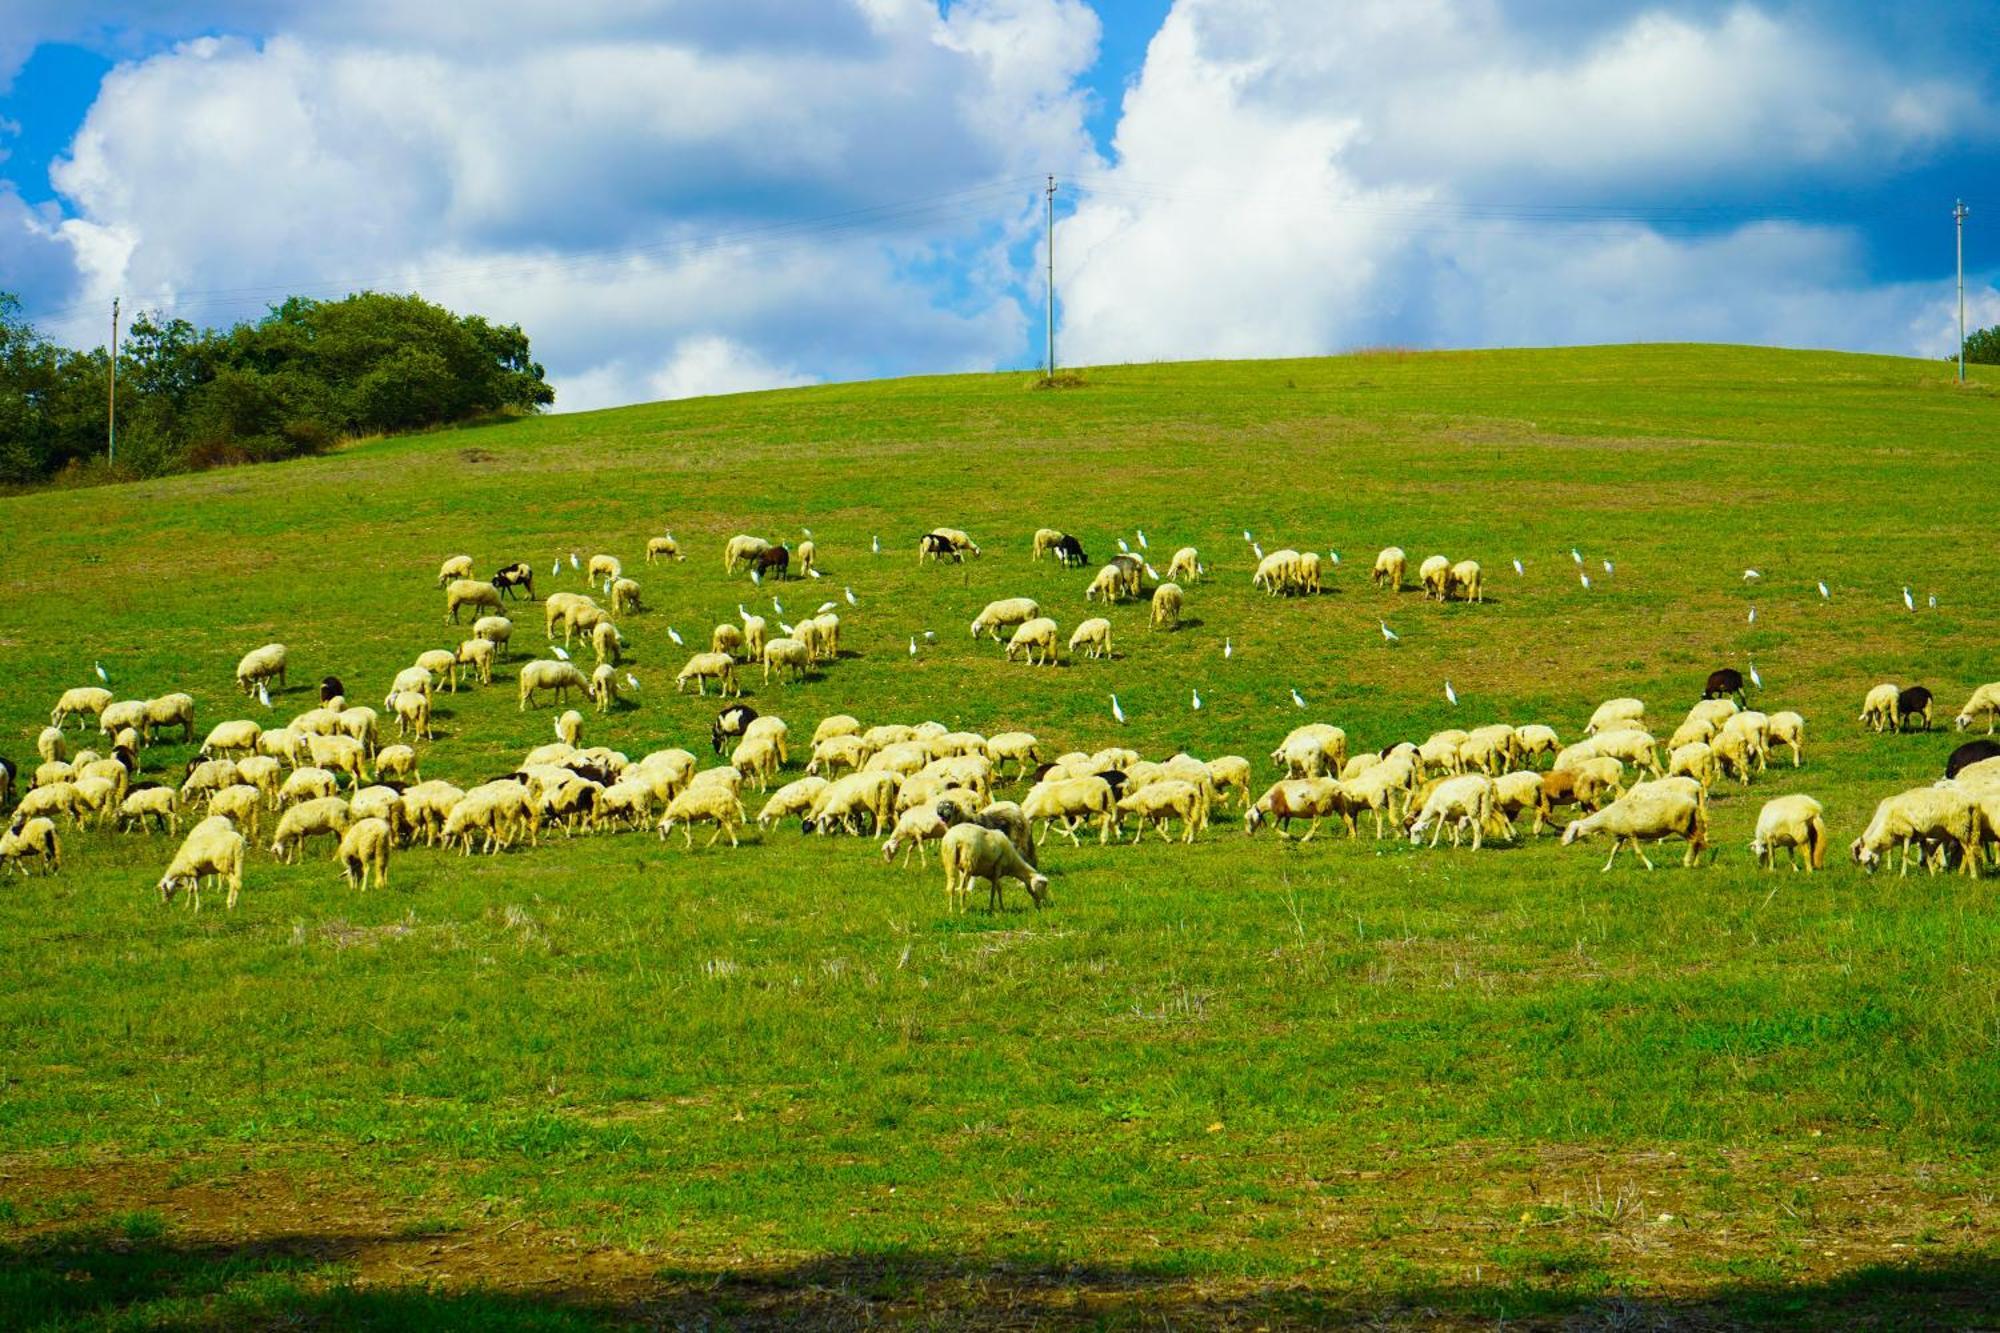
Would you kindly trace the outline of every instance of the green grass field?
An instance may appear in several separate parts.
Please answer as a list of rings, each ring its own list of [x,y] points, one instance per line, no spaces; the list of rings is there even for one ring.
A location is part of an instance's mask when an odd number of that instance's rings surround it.
[[[1957,736],[1870,736],[1853,719],[1876,680],[1931,685],[1944,718],[2000,667],[1991,585],[2000,407],[1993,379],[1958,388],[1942,365],[1863,356],[1670,346],[1092,369],[1075,391],[1031,392],[1023,375],[949,377],[700,400],[358,445],[327,459],[0,500],[0,752],[28,762],[54,696],[104,663],[121,698],[191,691],[200,724],[265,712],[233,691],[236,657],[270,639],[290,645],[293,680],[273,716],[305,710],[328,671],[372,704],[420,650],[456,644],[433,579],[443,556],[535,563],[540,592],[583,587],[567,555],[619,554],[650,608],[625,622],[640,693],[585,734],[630,753],[706,743],[716,700],[675,695],[670,624],[693,646],[742,602],[777,621],[839,598],[847,656],[804,685],[748,688],[803,741],[824,714],[1037,733],[1049,747],[1248,755],[1268,782],[1273,744],[1300,720],[1336,721],[1366,747],[1488,721],[1548,722],[1573,739],[1599,699],[1636,693],[1669,731],[1714,666],[1758,667],[1760,706],[1808,717],[1807,762],[1715,793],[1713,866],[1600,872],[1603,845],[1440,850],[1323,836],[1301,848],[1220,820],[1197,846],[1045,847],[1054,906],[947,917],[939,873],[886,869],[873,843],[779,831],[692,854],[646,834],[580,838],[486,859],[403,852],[386,893],[347,890],[322,844],[298,867],[255,854],[238,910],[163,908],[152,888],[174,848],[164,836],[66,830],[64,873],[0,888],[0,1325],[578,1326],[612,1319],[841,1327],[869,1320],[948,1324],[1585,1323],[1610,1326],[1990,1324],[2000,1280],[2000,921],[1992,879],[1863,876],[1843,855],[1880,797],[1936,778]],[[1115,609],[1117,659],[1032,670],[964,631],[986,599],[1031,594],[1070,632],[1090,575],[1028,560],[1036,526],[1075,531],[1099,561],[1144,528],[1156,560],[1193,543],[1209,565],[1177,634],[1148,634],[1143,603]],[[471,785],[552,736],[552,709],[516,710],[515,657],[493,687],[445,697],[423,772]],[[1796,790],[1825,801],[1837,851],[1823,876],[1760,875],[1746,849],[1758,804]],[[1368,586],[1377,548],[1481,560],[1488,604],[1443,606]],[[811,527],[827,578],[759,589],[721,573],[721,544],[738,530],[792,539]],[[1256,540],[1341,553],[1324,596],[1273,602],[1248,586]],[[986,553],[962,568],[916,564],[914,538],[935,524],[969,529]],[[645,538],[670,530],[689,560],[645,567]],[[543,650],[536,607],[517,615],[516,650]],[[193,747],[163,743],[145,761],[176,772]]]

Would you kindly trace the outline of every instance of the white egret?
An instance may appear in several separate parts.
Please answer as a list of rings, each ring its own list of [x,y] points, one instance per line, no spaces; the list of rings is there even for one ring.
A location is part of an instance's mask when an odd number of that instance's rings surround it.
[[[1126,541],[1122,538],[1117,538],[1117,544],[1121,553],[1130,554],[1130,549]]]
[[[1915,606],[1913,597],[1909,588],[1905,586],[1902,591],[1903,600],[1908,610],[1914,611]]]
[[[1226,636],[1223,654],[1226,660],[1233,657],[1233,643],[1231,639]]]
[[[1580,575],[1581,586],[1587,591],[1592,587],[1591,582],[1587,573]]]
[[[1199,711],[1202,707],[1202,701],[1197,688],[1191,691],[1191,706],[1194,711]]]
[[[1399,642],[1399,635],[1386,625],[1386,621],[1378,620],[1381,632],[1386,642],[1393,644]]]
[[[677,631],[674,627],[669,626],[667,632],[670,639],[676,646],[682,646],[684,641]]]
[[[1515,558],[1512,562],[1513,567],[1518,576],[1524,576],[1524,567],[1521,559]]]
[[[1755,624],[1757,612],[1754,605],[1749,608],[1746,623]]]
[[[1819,581],[1817,585],[1818,590],[1823,600],[1830,599],[1830,591],[1827,584],[1823,581]]]
[[[1749,673],[1752,684],[1761,689],[1763,684],[1755,666],[1753,660],[1749,667]]]
[[[1305,709],[1307,705],[1304,699],[1295,687],[1290,687],[1290,694],[1291,700],[1298,709]]]
[[[849,605],[858,605],[857,598],[850,587],[845,587],[844,590],[846,600]]]
[[[1577,548],[1572,547],[1570,553],[1574,561],[1578,566],[1582,566],[1584,562],[1583,558]]]
[[[1116,721],[1122,725],[1127,721],[1119,702],[1114,692],[1110,697],[1111,711]]]
[[[1746,568],[1743,572],[1742,576],[1744,581],[1755,581],[1761,578],[1761,573],[1757,570],[1753,568]]]
[[[821,604],[815,614],[818,615],[823,615],[835,609],[837,603],[828,601]]]
[[[875,536],[871,538],[871,546],[873,553],[879,555],[881,550],[879,536]]]
[[[551,644],[549,649],[555,657],[566,662],[570,660],[570,656],[562,646]]]
[[[1604,572],[1609,575],[1614,573],[1614,566],[1612,561],[1607,559],[1602,561],[1602,567]]]
[[[573,551],[569,554],[569,562],[572,569],[575,570],[581,568],[577,553]]]
[[[1447,678],[1444,688],[1445,695],[1449,703],[1455,707],[1458,701],[1455,691],[1450,681]]]
[[[1142,549],[1148,549],[1148,542],[1145,533],[1141,530],[1135,530],[1138,543]]]
[[[913,657],[916,656],[918,651],[915,637],[911,636],[908,647],[908,654]]]
[[[108,671],[98,662],[94,662],[93,666],[95,673],[102,683],[108,684],[109,680]]]

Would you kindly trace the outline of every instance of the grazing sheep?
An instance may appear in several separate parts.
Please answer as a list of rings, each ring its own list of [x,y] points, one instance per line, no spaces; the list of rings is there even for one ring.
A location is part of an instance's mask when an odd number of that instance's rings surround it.
[[[404,824],[409,828],[412,842],[421,833],[427,846],[436,846],[452,810],[465,795],[464,790],[443,781],[420,782],[404,792],[401,799]]]
[[[275,679],[281,689],[285,684],[287,648],[282,643],[273,643],[253,650],[241,659],[236,669],[235,680],[245,696],[254,696],[259,685]]]
[[[986,740],[983,752],[995,767],[996,773],[1006,761],[1013,761],[1017,767],[1017,776],[1025,776],[1031,766],[1039,761],[1039,741],[1032,733],[1016,731],[1000,733]]]
[[[428,697],[433,693],[434,675],[430,668],[422,665],[413,665],[398,671],[382,703],[385,708],[392,707],[395,694],[414,691]],[[338,726],[337,720],[330,720],[324,728],[303,728],[307,730],[330,730]]]
[[[1086,601],[1102,600],[1108,603],[1114,603],[1123,600],[1127,583],[1126,573],[1121,565],[1109,564],[1100,568],[1086,589]]]
[[[399,839],[410,829],[400,792],[391,786],[378,785],[360,789],[349,800],[350,820],[373,818],[385,820]]]
[[[474,569],[472,556],[460,554],[446,559],[442,564],[439,571],[436,586],[441,589],[447,587],[452,581],[470,579]]]
[[[61,760],[50,760],[39,765],[31,783],[31,788],[43,788],[71,782],[76,777],[76,770],[72,764]]]
[[[969,909],[971,880],[984,879],[990,885],[989,909],[997,914],[1002,902],[1001,880],[1012,877],[1024,885],[1038,911],[1049,901],[1049,879],[1027,862],[1006,834],[975,823],[953,825],[941,839],[940,860],[944,870],[948,907],[960,912]]]
[[[965,823],[973,823],[1006,835],[1023,859],[1031,867],[1039,865],[1030,822],[1019,804],[1012,802],[996,802],[980,806],[972,793],[956,791],[942,794],[934,807],[939,818],[949,827]]]
[[[1378,552],[1371,573],[1371,582],[1378,586],[1386,586],[1392,591],[1400,591],[1403,585],[1407,564],[1407,556],[1401,547],[1389,546]]]
[[[61,869],[61,847],[54,822],[44,816],[23,820],[17,819],[12,826],[0,832],[0,864],[13,864],[25,877],[29,874],[28,861],[39,859],[44,875],[53,875]]]
[[[1869,727],[1878,734],[1898,724],[1897,707],[1902,691],[1893,683],[1883,683],[1871,688],[1866,694],[1862,711],[1857,720],[1861,724]]]
[[[777,775],[781,767],[781,759],[776,742],[768,735],[747,738],[738,745],[731,756],[731,765],[748,778],[755,778],[759,792],[767,790],[770,779]]]
[[[80,719],[84,716],[99,717],[112,702],[114,697],[110,690],[96,686],[69,688],[60,696],[51,714],[50,725],[59,728],[65,727],[68,719],[74,715]]]
[[[554,727],[560,743],[565,746],[574,748],[579,744],[584,724],[584,719],[581,713],[573,709],[564,711],[555,721]]]
[[[389,824],[382,818],[370,817],[355,820],[341,837],[335,854],[345,880],[363,893],[368,889],[371,873],[376,889],[387,889],[387,865],[394,835]]]
[[[641,587],[635,580],[620,577],[614,581],[611,588],[611,614],[620,615],[643,610],[641,602]]]
[[[1419,567],[1419,579],[1426,597],[1441,601],[1445,601],[1449,593],[1452,564],[1448,557],[1440,554],[1426,558]]]
[[[2000,742],[1981,738],[1958,746],[1947,759],[1944,776],[1948,779],[1959,777],[1966,769],[2000,757]]]
[[[895,774],[883,771],[866,771],[844,776],[832,782],[815,800],[802,823],[803,831],[825,834],[837,826],[850,833],[858,833],[857,822],[864,814],[871,820],[870,836],[880,836],[889,825],[899,784]]]
[[[1705,790],[1711,787],[1721,776],[1718,760],[1709,744],[1697,741],[1672,749],[1667,776],[1688,776],[1699,782]]]
[[[809,576],[817,570],[817,550],[816,543],[810,539],[800,541],[796,551],[796,562],[800,574]]]
[[[1911,848],[1929,842],[1960,849],[1965,873],[1977,877],[1979,832],[1983,817],[1977,803],[1967,792],[1950,788],[1926,787],[1902,792],[1880,801],[1866,830],[1849,846],[1852,859],[1872,875],[1885,853],[1899,847],[1902,853],[1900,875],[1907,875]]]
[[[592,700],[600,714],[607,713],[618,700],[619,693],[617,668],[608,663],[600,663],[594,669],[585,686],[586,696]]]
[[[538,815],[544,825],[560,827],[566,837],[573,836],[579,828],[587,828],[599,818],[599,798],[604,789],[601,784],[582,778],[566,771],[560,778],[551,775],[549,780],[540,784],[534,793]]]
[[[1000,641],[1000,629],[1005,626],[1016,626],[1041,615],[1039,605],[1034,599],[1026,597],[1014,597],[989,602],[971,623],[970,632],[971,637],[989,636],[996,642]]]
[[[672,800],[658,827],[661,840],[667,840],[676,825],[682,829],[687,849],[692,850],[692,825],[698,822],[714,823],[716,830],[705,846],[713,847],[718,839],[727,834],[732,848],[740,846],[735,830],[745,824],[745,814],[737,793],[726,785],[712,783],[692,783]]]
[[[651,784],[643,776],[622,779],[600,792],[597,802],[599,828],[625,827],[637,829],[650,820],[655,799]]]
[[[812,662],[837,660],[839,655],[840,618],[836,615],[828,612],[803,620],[797,628],[796,637],[806,644]]]
[[[1543,775],[1533,770],[1520,770],[1506,773],[1495,778],[1493,788],[1493,805],[1496,816],[1511,825],[1522,816],[1537,813],[1539,809],[1543,784]]]
[[[257,722],[246,720],[233,720],[220,723],[213,727],[202,743],[199,753],[203,756],[225,757],[242,754],[254,754],[263,729]]]
[[[379,718],[374,709],[363,706],[356,706],[340,709],[334,720],[334,733],[346,736],[360,743],[366,753],[372,754],[378,745]]]
[[[1978,686],[1955,718],[1955,730],[1965,731],[1982,719],[1986,722],[1986,734],[1991,735],[1994,731],[1996,718],[2000,718],[2000,682],[1992,682]]]
[[[416,659],[414,665],[430,673],[434,680],[443,680],[446,690],[456,693],[458,656],[452,651],[440,649],[422,651]]]
[[[1168,779],[1150,783],[1123,796],[1116,805],[1120,813],[1135,815],[1137,822],[1133,843],[1138,844],[1149,825],[1158,831],[1163,842],[1173,842],[1167,831],[1168,822],[1176,818],[1182,821],[1182,843],[1193,843],[1206,821],[1209,800],[1202,787],[1180,779]]]
[[[1793,711],[1785,711],[1769,715],[1766,731],[1767,735],[1767,745],[1786,744],[1792,752],[1795,769],[1801,765],[1805,726],[1803,715]]]
[[[938,533],[927,533],[919,538],[918,564],[923,564],[927,560],[939,562],[949,559],[955,562],[962,562],[962,555],[948,537]]]
[[[98,713],[100,735],[113,736],[128,728],[138,730],[143,744],[147,704],[146,700],[120,700],[105,705]]]
[[[490,581],[506,598],[513,589],[522,589],[527,600],[534,601],[534,570],[527,562],[518,561],[498,569]]]
[[[1287,769],[1293,776],[1317,776],[1326,771],[1338,772],[1345,765],[1347,758],[1347,736],[1342,728],[1326,723],[1308,723],[1292,729],[1271,756],[1271,762]],[[1459,733],[1453,742],[1454,754],[1457,741],[1464,740],[1464,733]]]
[[[1432,788],[1419,813],[1407,821],[1406,828],[1413,846],[1421,844],[1423,831],[1432,830],[1430,846],[1434,848],[1449,825],[1454,848],[1459,845],[1461,829],[1470,824],[1473,851],[1481,849],[1483,832],[1492,826],[1497,833],[1503,826],[1508,837],[1513,835],[1512,827],[1497,815],[1494,806],[1494,786],[1492,779],[1482,774],[1465,774],[1444,779]]]
[[[945,538],[957,552],[963,555],[980,556],[981,551],[965,531],[952,528],[933,528],[931,534]]]
[[[453,581],[447,588],[447,621],[458,624],[460,610],[468,608],[500,615],[503,609],[503,600],[499,591],[491,583],[465,578]]]
[[[1569,770],[1559,767],[1544,775],[1542,793],[1537,805],[1536,819],[1531,832],[1538,835],[1550,825],[1555,808],[1573,805],[1586,812],[1594,811],[1623,794],[1623,765],[1615,758],[1601,757],[1580,760]]]
[[[1519,763],[1529,763],[1543,755],[1554,756],[1561,747],[1559,736],[1553,728],[1540,724],[1529,724],[1515,729],[1515,747]]]
[[[569,592],[554,592],[544,601],[545,637],[553,640],[555,628],[565,621],[570,611],[578,606],[595,605],[594,600],[585,594]]]
[[[1234,790],[1239,793],[1241,807],[1247,809],[1250,802],[1251,765],[1245,757],[1226,754],[1204,764],[1206,777],[1219,802],[1226,791]]]
[[[276,795],[276,805],[281,808],[305,801],[333,796],[339,790],[335,773],[317,767],[305,766],[295,770],[284,779]]]
[[[1915,719],[1921,723],[1919,730],[1927,732],[1931,729],[1933,696],[1929,689],[1921,686],[1914,686],[1899,690],[1895,708],[1895,724],[1898,732],[1903,731],[1911,720]]]
[[[52,726],[41,730],[37,739],[37,752],[45,763],[62,761],[66,754],[66,742],[62,729]]]
[[[900,850],[905,870],[914,852],[920,867],[927,866],[924,843],[942,840],[949,829],[932,804],[920,804],[904,810],[898,818],[890,837],[882,845],[881,850],[884,861],[893,865]]]
[[[1584,730],[1586,736],[1594,736],[1597,732],[1633,728],[1643,725],[1645,717],[1645,704],[1639,699],[1626,697],[1609,700],[1599,705]]]
[[[1699,701],[1690,708],[1684,723],[1693,725],[1704,724],[1717,729],[1731,716],[1742,710],[1734,698],[1724,697],[1716,699]]]
[[[1045,842],[1057,821],[1063,821],[1063,831],[1074,845],[1081,846],[1075,829],[1092,816],[1098,817],[1100,827],[1100,845],[1108,845],[1118,821],[1112,786],[1101,776],[1080,776],[1056,781],[1045,780],[1032,787],[1020,804],[1026,818],[1044,820],[1039,843]]]
[[[1183,593],[1181,588],[1173,582],[1161,583],[1155,590],[1151,602],[1151,619],[1149,628],[1157,630],[1163,628],[1171,630],[1178,629],[1183,603]]]
[[[930,760],[927,742],[920,740],[911,740],[884,747],[869,757],[863,767],[863,772],[888,772],[900,777],[911,776],[922,769]]]
[[[431,703],[429,698],[420,692],[403,690],[392,695],[388,705],[397,718],[397,731],[399,736],[413,734],[418,738],[428,740],[435,739],[431,724]]]
[[[770,548],[770,543],[763,538],[740,534],[729,539],[725,547],[724,562],[725,574],[734,573],[739,565],[747,565]]]
[[[489,686],[492,682],[492,669],[496,653],[496,643],[480,636],[461,642],[454,655],[455,663],[471,669],[479,683]]]
[[[1747,786],[1759,763],[1758,733],[1746,728],[1725,726],[1708,742],[1720,776],[1736,778],[1740,785]]]
[[[1715,722],[1706,719],[1690,719],[1682,723],[1674,732],[1667,743],[1670,751],[1679,749],[1684,746],[1699,743],[1705,744],[1712,740],[1719,729]]]
[[[716,716],[711,725],[711,741],[713,753],[720,755],[725,738],[739,738],[745,734],[748,728],[760,715],[753,706],[738,703],[724,707]]]
[[[483,616],[476,620],[473,627],[473,639],[491,643],[495,654],[499,655],[503,660],[510,655],[509,646],[513,629],[513,622],[505,616]],[[482,674],[482,681],[490,684],[490,669]]]
[[[1824,867],[1827,843],[1822,804],[1809,795],[1795,794],[1775,798],[1765,803],[1760,812],[1750,850],[1766,870],[1775,869],[1775,850],[1786,849],[1793,871],[1801,867],[1800,851],[1804,852],[1803,865],[1809,873]]]
[[[593,640],[599,626],[609,622],[609,614],[601,607],[592,602],[586,604],[572,605],[566,612],[563,619],[565,635],[564,646],[569,647],[580,632],[588,642]]]
[[[1024,622],[1017,627],[1005,650],[1008,662],[1023,656],[1030,665],[1039,664],[1053,666],[1060,664],[1058,648],[1058,625],[1052,618],[1037,617]]]
[[[1165,577],[1170,581],[1192,584],[1199,581],[1202,571],[1197,548],[1188,545],[1177,550],[1170,560]]]
[[[744,652],[744,637],[741,629],[733,623],[721,623],[715,626],[711,636],[711,652],[736,657],[742,656]]]
[[[586,570],[586,580],[594,586],[610,581],[614,581],[622,575],[622,562],[615,556],[601,553],[592,555],[587,563]]]
[[[179,804],[174,789],[162,786],[153,786],[132,791],[120,804],[116,820],[121,829],[130,825],[143,826],[148,817],[152,818],[161,830],[173,834],[178,832]]]
[[[1475,771],[1495,776],[1510,768],[1514,753],[1514,732],[1512,726],[1501,724],[1475,729],[1458,745],[1455,772]]]
[[[263,804],[263,793],[254,785],[239,783],[215,791],[210,795],[207,808],[209,816],[222,816],[228,818],[254,840],[257,836]],[[121,807],[121,819],[126,812]]]
[[[677,561],[685,560],[676,541],[671,535],[649,537],[645,550],[645,559],[648,564],[654,563],[656,559],[665,558]]]
[[[788,672],[790,681],[798,682],[806,679],[812,665],[812,655],[806,644],[798,639],[789,637],[780,637],[769,640],[763,647],[763,679],[768,682],[774,668],[780,671],[782,681]]]
[[[1271,597],[1294,590],[1301,553],[1288,547],[1271,553],[1262,558],[1253,574],[1252,586],[1263,590]]]
[[[344,773],[349,776],[352,786],[357,788],[368,781],[365,746],[361,742],[347,735],[307,736],[307,751],[312,767],[337,774]],[[398,699],[408,699],[409,695],[399,695]]]
[[[598,665],[610,664],[614,665],[620,662],[623,638],[615,624],[607,619],[596,624],[591,631],[591,643]]]
[[[1651,735],[1642,730],[1628,727],[1598,732],[1585,747],[1592,755],[1611,757],[1659,776],[1663,773],[1657,751],[1657,743]]]
[[[458,845],[463,856],[472,855],[474,834],[484,835],[483,851],[490,855],[511,847],[525,833],[531,845],[539,845],[540,813],[525,784],[510,780],[499,780],[475,786],[451,804],[439,840],[446,846]]]
[[[350,820],[349,808],[346,802],[336,797],[322,797],[300,803],[285,810],[278,824],[271,850],[279,860],[287,862],[295,858],[294,853],[302,852],[305,843],[309,838],[323,834],[336,837],[345,832]]]
[[[756,821],[761,829],[771,829],[782,819],[803,816],[830,784],[827,779],[815,776],[807,776],[787,784],[771,795],[757,815]]]
[[[815,746],[827,739],[837,736],[857,735],[862,729],[861,724],[857,718],[847,714],[835,714],[823,718],[816,726],[811,739],[811,744]]]
[[[824,773],[831,775],[843,768],[858,772],[875,752],[861,737],[852,735],[830,736],[814,746],[812,756],[807,768],[808,773]]]
[[[241,778],[236,763],[227,759],[199,761],[192,765],[179,791],[179,798],[183,804],[191,804],[196,797],[237,784]]]
[[[1688,846],[1683,859],[1684,866],[1696,866],[1707,843],[1706,811],[1697,787],[1675,785],[1686,780],[1671,780],[1638,784],[1602,810],[1573,820],[1560,839],[1565,846],[1602,832],[1613,836],[1613,851],[1601,871],[1608,872],[1620,850],[1628,844],[1649,871],[1654,868],[1641,844],[1678,836],[1687,840]]]
[[[759,615],[744,613],[742,617],[745,653],[748,659],[753,661],[760,660],[766,639],[767,625],[765,618]]]
[[[172,693],[146,701],[143,722],[139,729],[142,742],[150,745],[154,730],[171,726],[179,726],[182,730],[182,743],[191,743],[194,735],[194,699],[185,693]]]
[[[1474,560],[1463,560],[1452,565],[1449,570],[1446,585],[1446,595],[1439,600],[1445,600],[1454,594],[1462,600],[1476,603],[1483,602],[1483,586],[1481,565]]]
[[[226,908],[233,910],[241,890],[245,840],[225,818],[210,817],[197,824],[184,841],[158,884],[161,901],[168,904],[183,887],[188,890],[191,909],[198,912],[201,881],[205,876],[227,885]]]
[[[545,691],[554,691],[557,706],[564,704],[567,692],[572,689],[582,693],[587,693],[587,682],[578,668],[573,663],[543,659],[537,659],[524,664],[518,676],[519,710],[525,712],[536,696]]]
[[[1701,698],[1708,700],[1733,697],[1739,704],[1743,702],[1744,688],[1744,678],[1740,672],[1732,668],[1721,668],[1708,675]]]
[[[1053,553],[1066,535],[1059,530],[1044,527],[1037,529],[1032,539],[1031,552],[1031,560],[1040,561],[1045,554]]]
[[[76,789],[72,782],[60,782],[53,785],[34,788],[23,795],[13,813],[16,821],[38,817],[65,814],[70,816],[74,825],[81,821],[76,809]]]
[[[1110,658],[1112,654],[1111,632],[1112,628],[1110,620],[1100,617],[1094,617],[1081,622],[1070,637],[1068,646],[1073,658],[1078,654],[1091,659]]]
[[[1353,807],[1341,783],[1321,775],[1285,779],[1273,784],[1244,814],[1245,835],[1254,835],[1259,828],[1268,825],[1275,827],[1281,839],[1288,839],[1292,819],[1311,819],[1311,824],[1301,843],[1311,840],[1323,819],[1329,816],[1340,817],[1352,838],[1355,834]]]

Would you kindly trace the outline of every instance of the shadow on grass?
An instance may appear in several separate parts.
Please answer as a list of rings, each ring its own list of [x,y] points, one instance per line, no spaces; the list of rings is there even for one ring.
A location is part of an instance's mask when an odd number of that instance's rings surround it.
[[[951,1326],[1231,1327],[1369,1324],[1393,1326],[1490,1326],[1495,1319],[1546,1327],[1693,1328],[1950,1328],[1979,1326],[2000,1305],[2000,1258],[1977,1254],[1947,1255],[1924,1265],[1867,1268],[1820,1283],[1739,1283],[1691,1298],[1605,1295],[1548,1284],[1419,1285],[1360,1289],[1206,1279],[1175,1267],[990,1261],[907,1251],[821,1257],[793,1264],[714,1271],[646,1268],[632,1255],[613,1267],[587,1267],[551,1251],[552,1266],[536,1272],[535,1251],[507,1247],[482,1255],[479,1238],[428,1232],[289,1234],[232,1244],[174,1243],[150,1214],[135,1214],[119,1226],[58,1233],[0,1247],[0,1324],[13,1328],[64,1326],[568,1329],[633,1324],[673,1327],[847,1328],[880,1322]],[[437,1266],[429,1256],[470,1253],[470,1267]]]

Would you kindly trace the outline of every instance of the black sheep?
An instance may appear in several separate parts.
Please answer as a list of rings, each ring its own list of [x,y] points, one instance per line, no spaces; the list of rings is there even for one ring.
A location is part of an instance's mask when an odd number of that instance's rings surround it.
[[[1732,668],[1723,668],[1713,672],[1708,676],[1703,695],[1704,699],[1714,699],[1726,697],[1736,697],[1740,702],[1744,688],[1744,678],[1740,672]]]
[[[756,556],[754,566],[760,577],[775,577],[782,580],[788,576],[791,554],[789,548],[781,544],[767,549]]]
[[[1963,769],[1973,764],[2000,756],[2000,742],[1990,738],[1981,738],[1958,746],[1948,758],[1945,770],[1945,778],[1954,778]]]
[[[1897,729],[1901,731],[1912,718],[1920,722],[1919,730],[1928,732],[1931,728],[1932,691],[1922,686],[1913,686],[1901,690],[1898,694],[1896,716]]]
[[[326,703],[337,697],[344,698],[346,691],[344,685],[338,677],[329,675],[323,678],[320,687],[320,700],[322,704]]]
[[[926,533],[920,540],[920,559],[925,556],[941,561],[947,558],[962,563],[963,557],[956,544],[951,538],[940,533]]]
[[[750,705],[736,704],[725,708],[718,713],[711,727],[712,752],[720,755],[725,738],[742,736],[750,723],[760,715]]]
[[[1082,566],[1088,564],[1088,558],[1079,539],[1072,535],[1066,534],[1057,541],[1053,548],[1055,555],[1059,562],[1066,566]]]

